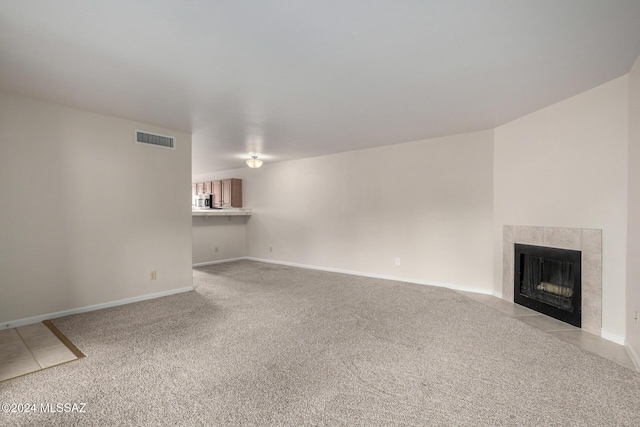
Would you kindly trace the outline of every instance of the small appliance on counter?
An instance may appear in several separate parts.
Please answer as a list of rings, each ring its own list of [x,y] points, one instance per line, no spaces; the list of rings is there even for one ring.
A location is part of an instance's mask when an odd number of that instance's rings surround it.
[[[212,207],[213,196],[210,194],[202,196],[201,196],[195,200],[194,208],[203,209],[211,209]]]

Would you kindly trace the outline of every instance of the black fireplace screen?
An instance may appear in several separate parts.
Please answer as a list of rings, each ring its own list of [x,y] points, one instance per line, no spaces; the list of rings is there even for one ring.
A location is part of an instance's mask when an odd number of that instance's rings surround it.
[[[581,323],[581,251],[576,251],[528,245],[515,244],[515,260],[514,301],[517,303],[579,327]]]

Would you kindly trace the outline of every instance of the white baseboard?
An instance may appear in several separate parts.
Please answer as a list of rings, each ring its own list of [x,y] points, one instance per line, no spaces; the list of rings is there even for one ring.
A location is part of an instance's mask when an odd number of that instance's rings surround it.
[[[81,307],[52,313],[25,318],[0,324],[0,330],[17,327],[40,322],[44,320],[52,319],[107,308],[143,301],[185,292],[191,291],[194,289],[192,285],[188,287],[180,288],[156,293],[143,295],[104,303]]]
[[[236,257],[238,258],[233,258],[221,260],[212,261],[192,264],[192,267],[198,267],[217,264],[232,262],[248,259],[247,257]]]
[[[629,356],[633,362],[636,368],[636,370],[640,372],[640,357],[636,352],[633,347],[629,345],[629,343],[625,341],[625,347]]]
[[[432,286],[447,288],[453,290],[470,292],[491,295],[494,293],[490,290],[483,290],[456,284],[422,280],[418,279],[387,275],[376,274],[363,272],[310,265],[287,262],[251,257],[244,257],[248,260],[288,266],[315,270],[332,272],[358,276],[375,278],[396,281]]]
[[[621,336],[611,333],[603,329],[601,329],[601,337],[608,340],[620,345],[625,345],[625,338]]]

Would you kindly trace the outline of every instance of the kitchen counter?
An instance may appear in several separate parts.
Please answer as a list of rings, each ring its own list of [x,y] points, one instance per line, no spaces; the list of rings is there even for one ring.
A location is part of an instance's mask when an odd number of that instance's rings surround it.
[[[224,208],[220,209],[192,209],[192,217],[200,216],[204,217],[217,216],[250,216],[252,211],[251,209],[247,208]]]

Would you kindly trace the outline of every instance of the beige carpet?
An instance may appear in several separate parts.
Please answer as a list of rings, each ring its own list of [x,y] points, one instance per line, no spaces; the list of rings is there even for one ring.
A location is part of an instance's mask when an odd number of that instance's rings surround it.
[[[546,334],[457,293],[445,289],[244,261],[200,268],[194,271],[195,292],[58,319],[53,323],[88,356],[78,361],[0,384],[1,402],[86,402],[85,413],[56,413],[0,414],[0,425],[413,425],[507,425],[511,426],[572,425],[640,425],[640,375]]]

